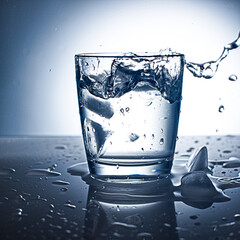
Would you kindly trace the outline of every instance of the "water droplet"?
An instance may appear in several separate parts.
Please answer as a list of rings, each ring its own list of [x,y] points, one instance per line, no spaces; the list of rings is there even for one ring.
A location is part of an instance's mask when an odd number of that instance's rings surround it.
[[[65,187],[60,189],[62,192],[65,192],[69,189]]]
[[[119,226],[129,229],[137,229],[137,226],[132,224],[128,224],[123,222],[114,222],[113,221],[112,226]]]
[[[223,105],[219,106],[218,112],[219,111],[221,114],[224,110],[224,106]]]
[[[1,168],[0,171],[0,175],[7,175],[15,172],[15,169],[11,168]]]
[[[224,150],[223,153],[231,153],[233,151],[229,150]]]
[[[77,207],[74,205],[69,203],[65,203],[67,204],[64,204],[64,206],[72,209],[75,209]]]
[[[120,209],[119,205],[117,205],[117,206],[117,210],[119,213]]]
[[[230,160],[232,161],[225,162],[222,167],[225,168],[233,168],[240,167],[240,160]]]
[[[152,138],[153,140],[155,136],[153,135],[155,134],[152,134]]]
[[[232,81],[236,81],[238,79],[236,75],[234,74],[232,74],[229,76],[229,80]]]
[[[19,195],[19,198],[24,201],[26,201],[26,199],[21,195]]]
[[[194,149],[194,147],[190,147],[190,148],[185,151],[187,152],[192,152]]]
[[[164,140],[165,139],[161,138],[159,143],[161,144],[159,145],[163,145],[164,144]]]
[[[63,150],[67,148],[67,146],[65,145],[59,145],[54,147],[56,148],[54,149]]]
[[[130,108],[128,107],[126,107],[125,110],[127,112],[129,112]]]
[[[53,181],[52,184],[57,185],[68,185],[71,183],[66,181],[60,180],[55,180],[57,181]]]
[[[163,133],[163,129],[161,127],[160,132]]]
[[[116,168],[119,169],[119,165],[117,163]]]
[[[16,214],[20,216],[21,215],[22,215],[23,210],[21,208],[17,208],[16,210]]]
[[[131,133],[129,137],[130,141],[132,142],[136,141],[139,137],[137,134],[133,133]]]
[[[49,207],[54,208],[54,205],[52,204],[49,205],[51,206]]]
[[[125,109],[121,108],[120,111],[123,115],[124,114],[124,110]]]
[[[226,227],[233,226],[237,223],[235,222],[228,222],[230,223],[220,224],[219,227]]]
[[[26,174],[26,175],[31,176],[44,176],[53,177],[60,176],[61,174],[61,173],[53,171],[51,171],[48,169],[33,169],[29,170]]]
[[[168,223],[164,223],[164,226],[169,227],[170,227],[172,226]]]
[[[198,218],[198,216],[194,215],[190,216],[191,217],[189,218],[194,220]]]
[[[235,214],[234,217],[235,220],[240,221],[240,214],[238,213],[239,214]]]

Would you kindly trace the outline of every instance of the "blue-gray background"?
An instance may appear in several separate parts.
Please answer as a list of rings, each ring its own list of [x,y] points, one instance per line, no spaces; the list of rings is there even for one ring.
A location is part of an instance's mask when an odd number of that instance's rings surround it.
[[[169,0],[164,1],[158,0],[52,0],[35,1],[31,0],[0,0],[0,135],[17,135],[22,134],[43,135],[71,135],[80,134],[80,129],[74,68],[74,54],[81,52],[126,51],[157,51],[162,48],[170,47],[174,50],[184,53],[189,61],[203,62],[217,59],[221,53],[224,45],[235,40],[240,30],[240,0],[198,0],[194,1],[186,0],[177,1]],[[182,108],[179,131],[179,135],[214,134],[240,134],[240,49],[235,49],[221,64],[218,72],[213,79],[208,80],[194,78],[185,68]],[[227,78],[232,74],[238,75],[239,81],[231,82]],[[224,105],[224,111],[219,114],[218,109],[220,105]]]

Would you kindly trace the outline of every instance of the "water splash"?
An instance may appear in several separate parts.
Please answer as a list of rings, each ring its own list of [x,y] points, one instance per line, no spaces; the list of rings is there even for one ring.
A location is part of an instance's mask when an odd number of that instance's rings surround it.
[[[232,50],[238,48],[240,44],[240,31],[239,34],[236,40],[229,44],[225,45],[222,53],[219,58],[215,61],[212,61],[201,63],[186,62],[186,66],[189,71],[196,77],[200,78],[202,77],[208,79],[213,77],[217,71],[219,65],[222,60],[228,56],[230,50]],[[234,77],[230,79],[230,77],[229,76],[229,80],[234,81],[235,78]]]

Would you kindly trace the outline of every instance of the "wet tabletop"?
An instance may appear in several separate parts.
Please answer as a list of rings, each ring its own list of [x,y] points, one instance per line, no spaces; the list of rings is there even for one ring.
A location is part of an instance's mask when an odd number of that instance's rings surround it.
[[[171,176],[151,181],[138,181],[124,182],[102,181],[88,174],[87,166],[81,137],[0,137],[0,239],[91,239],[135,239],[139,240],[164,239],[240,239],[240,136],[195,136],[178,138],[174,163]],[[208,168],[204,168],[197,163],[191,171],[187,166],[190,156],[202,146],[206,146],[208,151]]]

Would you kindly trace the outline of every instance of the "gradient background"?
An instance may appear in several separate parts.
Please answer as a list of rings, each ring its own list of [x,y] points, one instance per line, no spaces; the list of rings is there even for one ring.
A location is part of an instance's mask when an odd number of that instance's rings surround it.
[[[235,40],[240,30],[240,0],[234,0],[165,0],[47,0],[36,1],[30,0],[0,0],[0,135],[73,135],[80,134],[80,124],[78,112],[77,94],[75,81],[74,54],[82,52],[125,51],[157,51],[162,48],[170,47],[174,50],[185,54],[187,61],[203,62],[217,59],[221,53],[224,45]],[[195,79],[185,68],[182,107],[179,129],[179,135],[240,134],[240,48],[230,52],[228,58],[224,59],[213,79]],[[227,78],[232,74],[238,75],[239,81],[231,82]],[[218,112],[219,105],[224,105],[225,109],[222,113]]]

